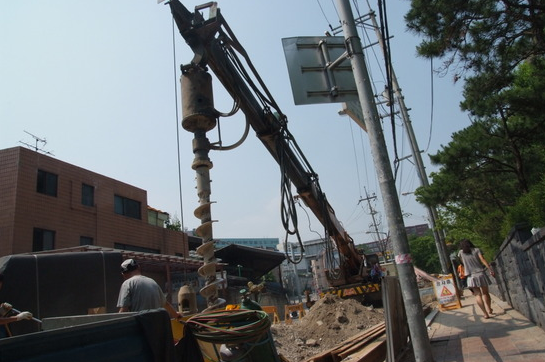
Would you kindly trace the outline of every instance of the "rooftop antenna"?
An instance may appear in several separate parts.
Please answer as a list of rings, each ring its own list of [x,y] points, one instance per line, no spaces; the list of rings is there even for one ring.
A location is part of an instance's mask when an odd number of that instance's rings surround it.
[[[37,136],[25,130],[23,131],[35,139],[35,145],[32,145],[26,142],[20,141],[18,141],[22,144],[26,145],[28,148],[33,149],[37,152],[39,152],[53,156],[55,155],[51,152],[44,150],[46,149],[40,148],[38,147],[38,143],[42,143],[41,147],[43,147],[47,144],[47,140],[44,138],[37,137]]]

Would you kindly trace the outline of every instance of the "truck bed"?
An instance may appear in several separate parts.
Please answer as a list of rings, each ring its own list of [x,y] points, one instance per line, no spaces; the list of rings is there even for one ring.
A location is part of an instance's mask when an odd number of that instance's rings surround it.
[[[39,362],[43,361],[70,362],[76,361],[81,362],[101,361],[114,362],[128,361],[135,362],[162,361],[175,361],[176,359],[171,327],[168,313],[163,310],[153,310],[142,313],[96,322],[32,333],[12,337],[0,340],[0,362]]]

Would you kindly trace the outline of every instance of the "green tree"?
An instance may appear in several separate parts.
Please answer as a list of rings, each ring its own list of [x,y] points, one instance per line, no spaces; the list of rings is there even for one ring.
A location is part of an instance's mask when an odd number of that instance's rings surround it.
[[[493,249],[501,244],[504,234],[514,225],[509,223],[516,219],[519,222],[530,221],[508,216],[512,214],[511,208],[517,204],[519,199],[528,193],[531,187],[541,181],[545,164],[544,117],[536,104],[545,101],[545,61],[537,60],[533,63],[524,63],[515,73],[512,87],[490,97],[497,106],[499,116],[489,116],[476,120],[468,127],[453,134],[451,142],[430,158],[432,163],[440,166],[439,172],[430,174],[432,182],[427,189],[419,188],[416,192],[417,200],[428,205],[440,205],[445,216],[449,219],[451,228],[456,224],[470,225],[469,231],[478,235],[484,249]],[[531,100],[526,107],[521,105],[529,99]],[[493,112],[493,106],[488,111]]]
[[[262,281],[267,282],[275,282],[276,280],[276,279],[272,271],[269,271],[268,273],[263,276],[262,277]]]
[[[503,89],[509,82],[509,75],[523,62],[545,54],[545,5],[541,0],[411,0],[411,8],[405,17],[408,28],[424,38],[417,49],[418,53],[426,57],[443,58],[443,71],[452,70],[455,80],[459,79],[468,71],[477,74],[495,74],[496,78],[489,78],[487,83],[488,89]]]
[[[534,185],[528,193],[519,198],[515,206],[511,208],[502,229],[504,235],[508,233],[513,225],[526,222],[535,227],[540,227],[545,225],[545,209],[543,205],[545,198],[545,175],[538,184]]]
[[[469,237],[486,251],[492,252],[500,243],[514,222],[538,222],[540,213],[525,212],[528,207],[545,203],[539,185],[542,181],[545,162],[545,116],[542,111],[545,98],[545,3],[534,0],[464,0],[411,0],[411,10],[405,16],[409,29],[424,37],[417,50],[423,57],[440,57],[443,61],[440,71],[444,74],[452,71],[455,81],[464,79],[464,100],[460,107],[471,114],[473,121],[470,126],[454,134],[451,142],[430,158],[433,163],[440,166],[439,171],[430,175],[433,181],[429,188],[416,190],[417,200],[428,205],[439,205],[443,223],[452,238]]]
[[[174,216],[171,220],[170,216],[165,222],[165,227],[168,229],[178,231],[182,231],[181,221],[176,217],[178,216]]]
[[[409,236],[409,245],[413,262],[415,266],[423,270],[428,273],[441,273],[441,266],[435,243],[434,236],[430,234],[421,237],[413,236]]]

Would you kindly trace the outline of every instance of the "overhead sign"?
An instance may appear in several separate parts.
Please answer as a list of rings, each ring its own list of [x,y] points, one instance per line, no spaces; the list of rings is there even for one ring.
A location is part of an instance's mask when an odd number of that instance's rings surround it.
[[[358,94],[350,61],[347,56],[344,37],[301,37],[283,38],[282,40],[295,105],[310,104],[358,101]]]

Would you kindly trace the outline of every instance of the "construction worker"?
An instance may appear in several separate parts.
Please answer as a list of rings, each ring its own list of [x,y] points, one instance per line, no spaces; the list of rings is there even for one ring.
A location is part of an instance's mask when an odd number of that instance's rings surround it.
[[[467,277],[465,274],[463,263],[460,263],[457,268],[457,272],[460,279],[462,289],[461,293],[463,294],[463,290],[467,288]]]
[[[125,280],[121,286],[117,306],[120,313],[125,312],[136,312],[146,310],[162,308],[166,309],[172,319],[182,317],[166,299],[159,285],[151,278],[141,275],[140,268],[134,259],[127,259],[121,265],[121,272]]]
[[[19,321],[27,319],[28,320],[32,319],[33,315],[29,311],[19,312],[17,315],[9,316],[10,312],[12,312],[12,305],[6,302],[0,304],[0,338],[10,337],[11,333],[9,329],[8,324]],[[4,275],[0,273],[0,289],[2,288],[4,279]]]

